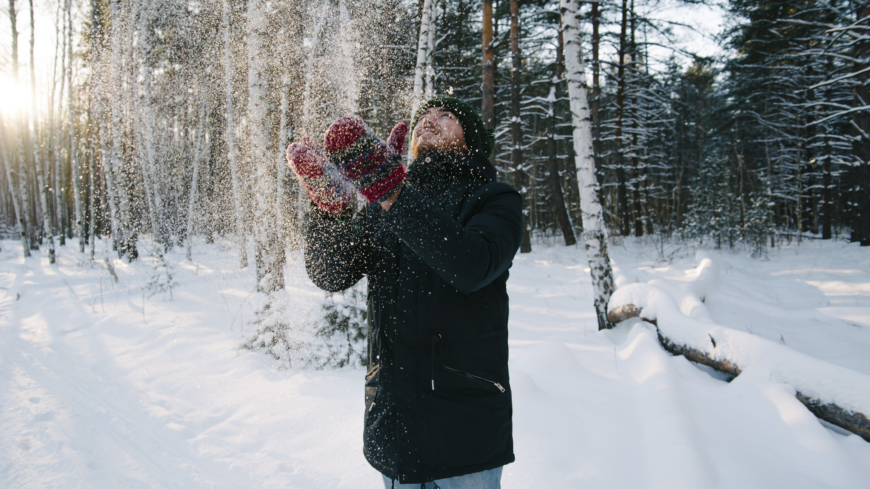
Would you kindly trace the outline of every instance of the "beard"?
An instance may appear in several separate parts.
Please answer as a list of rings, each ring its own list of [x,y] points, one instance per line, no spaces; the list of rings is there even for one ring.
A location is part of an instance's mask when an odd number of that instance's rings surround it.
[[[412,134],[410,149],[412,157],[417,158],[419,154],[432,151],[450,154],[460,154],[466,152],[468,149],[463,138],[445,138],[437,134],[433,137],[418,138],[416,134]]]

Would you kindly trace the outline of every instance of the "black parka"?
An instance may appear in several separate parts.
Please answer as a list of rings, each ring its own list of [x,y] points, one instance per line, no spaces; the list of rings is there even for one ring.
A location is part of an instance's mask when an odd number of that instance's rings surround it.
[[[512,408],[508,369],[508,299],[505,286],[509,268],[522,240],[522,200],[511,186],[495,182],[496,171],[481,152],[475,151],[459,157],[427,152],[412,163],[403,190],[387,213],[377,204],[370,204],[352,216],[348,212],[337,217],[313,211],[307,235],[306,268],[314,283],[325,290],[339,291],[368,276],[368,355],[365,395],[364,453],[371,466],[402,483],[420,483],[492,469],[514,461],[512,438]]]

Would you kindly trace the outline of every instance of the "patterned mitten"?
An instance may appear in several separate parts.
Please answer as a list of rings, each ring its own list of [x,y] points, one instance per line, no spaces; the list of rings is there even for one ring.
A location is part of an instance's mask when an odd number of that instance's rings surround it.
[[[306,191],[309,199],[325,212],[337,213],[345,209],[349,204],[352,196],[339,179],[337,175],[331,175],[329,164],[323,150],[306,135],[298,142],[292,143],[288,146],[286,154],[288,165],[295,174]]]
[[[382,142],[361,119],[352,116],[339,118],[327,130],[324,140],[324,147],[330,160],[369,203],[381,202],[389,198],[405,178],[405,170],[401,163],[401,157],[408,128],[404,122],[398,123],[393,129],[387,143]]]

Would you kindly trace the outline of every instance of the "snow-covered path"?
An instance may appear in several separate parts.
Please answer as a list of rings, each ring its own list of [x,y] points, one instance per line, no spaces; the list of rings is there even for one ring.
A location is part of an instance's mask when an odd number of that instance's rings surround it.
[[[170,294],[142,295],[152,275],[151,256],[130,265],[114,260],[120,282],[113,285],[105,267],[91,264],[68,246],[59,250],[58,266],[49,266],[46,258],[21,259],[18,243],[3,240],[0,255],[0,487],[344,488],[379,487],[379,477],[361,457],[363,368],[303,372],[280,370],[265,355],[239,350],[242,329],[256,303],[252,271],[236,271],[236,252],[227,244],[194,245],[194,263],[185,262],[181,250],[167,255],[176,285]],[[726,384],[684,360],[662,351],[651,328],[635,322],[607,332],[597,333],[583,249],[539,246],[533,254],[518,256],[508,284],[511,301],[510,346],[517,462],[506,467],[502,484],[506,489],[551,487],[644,488],[865,487],[870,477],[870,444],[822,426],[795,398],[789,386],[742,377]],[[753,332],[813,355],[870,374],[870,277],[861,263],[867,249],[833,243],[777,250],[768,262],[723,252],[712,254],[724,272],[718,288],[707,300],[711,315],[721,324],[746,330],[746,317],[758,317]],[[681,280],[696,263],[689,257],[658,265],[654,248],[630,243],[613,249],[620,281]],[[324,295],[309,283],[297,258],[287,265],[288,297],[295,322],[315,321]]]

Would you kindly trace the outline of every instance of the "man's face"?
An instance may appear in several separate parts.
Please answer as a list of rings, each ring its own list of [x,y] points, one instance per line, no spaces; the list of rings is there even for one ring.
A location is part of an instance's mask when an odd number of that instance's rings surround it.
[[[424,112],[413,129],[411,145],[412,156],[416,157],[421,151],[436,151],[455,154],[465,152],[467,148],[462,127],[455,115],[443,108],[433,107]]]

